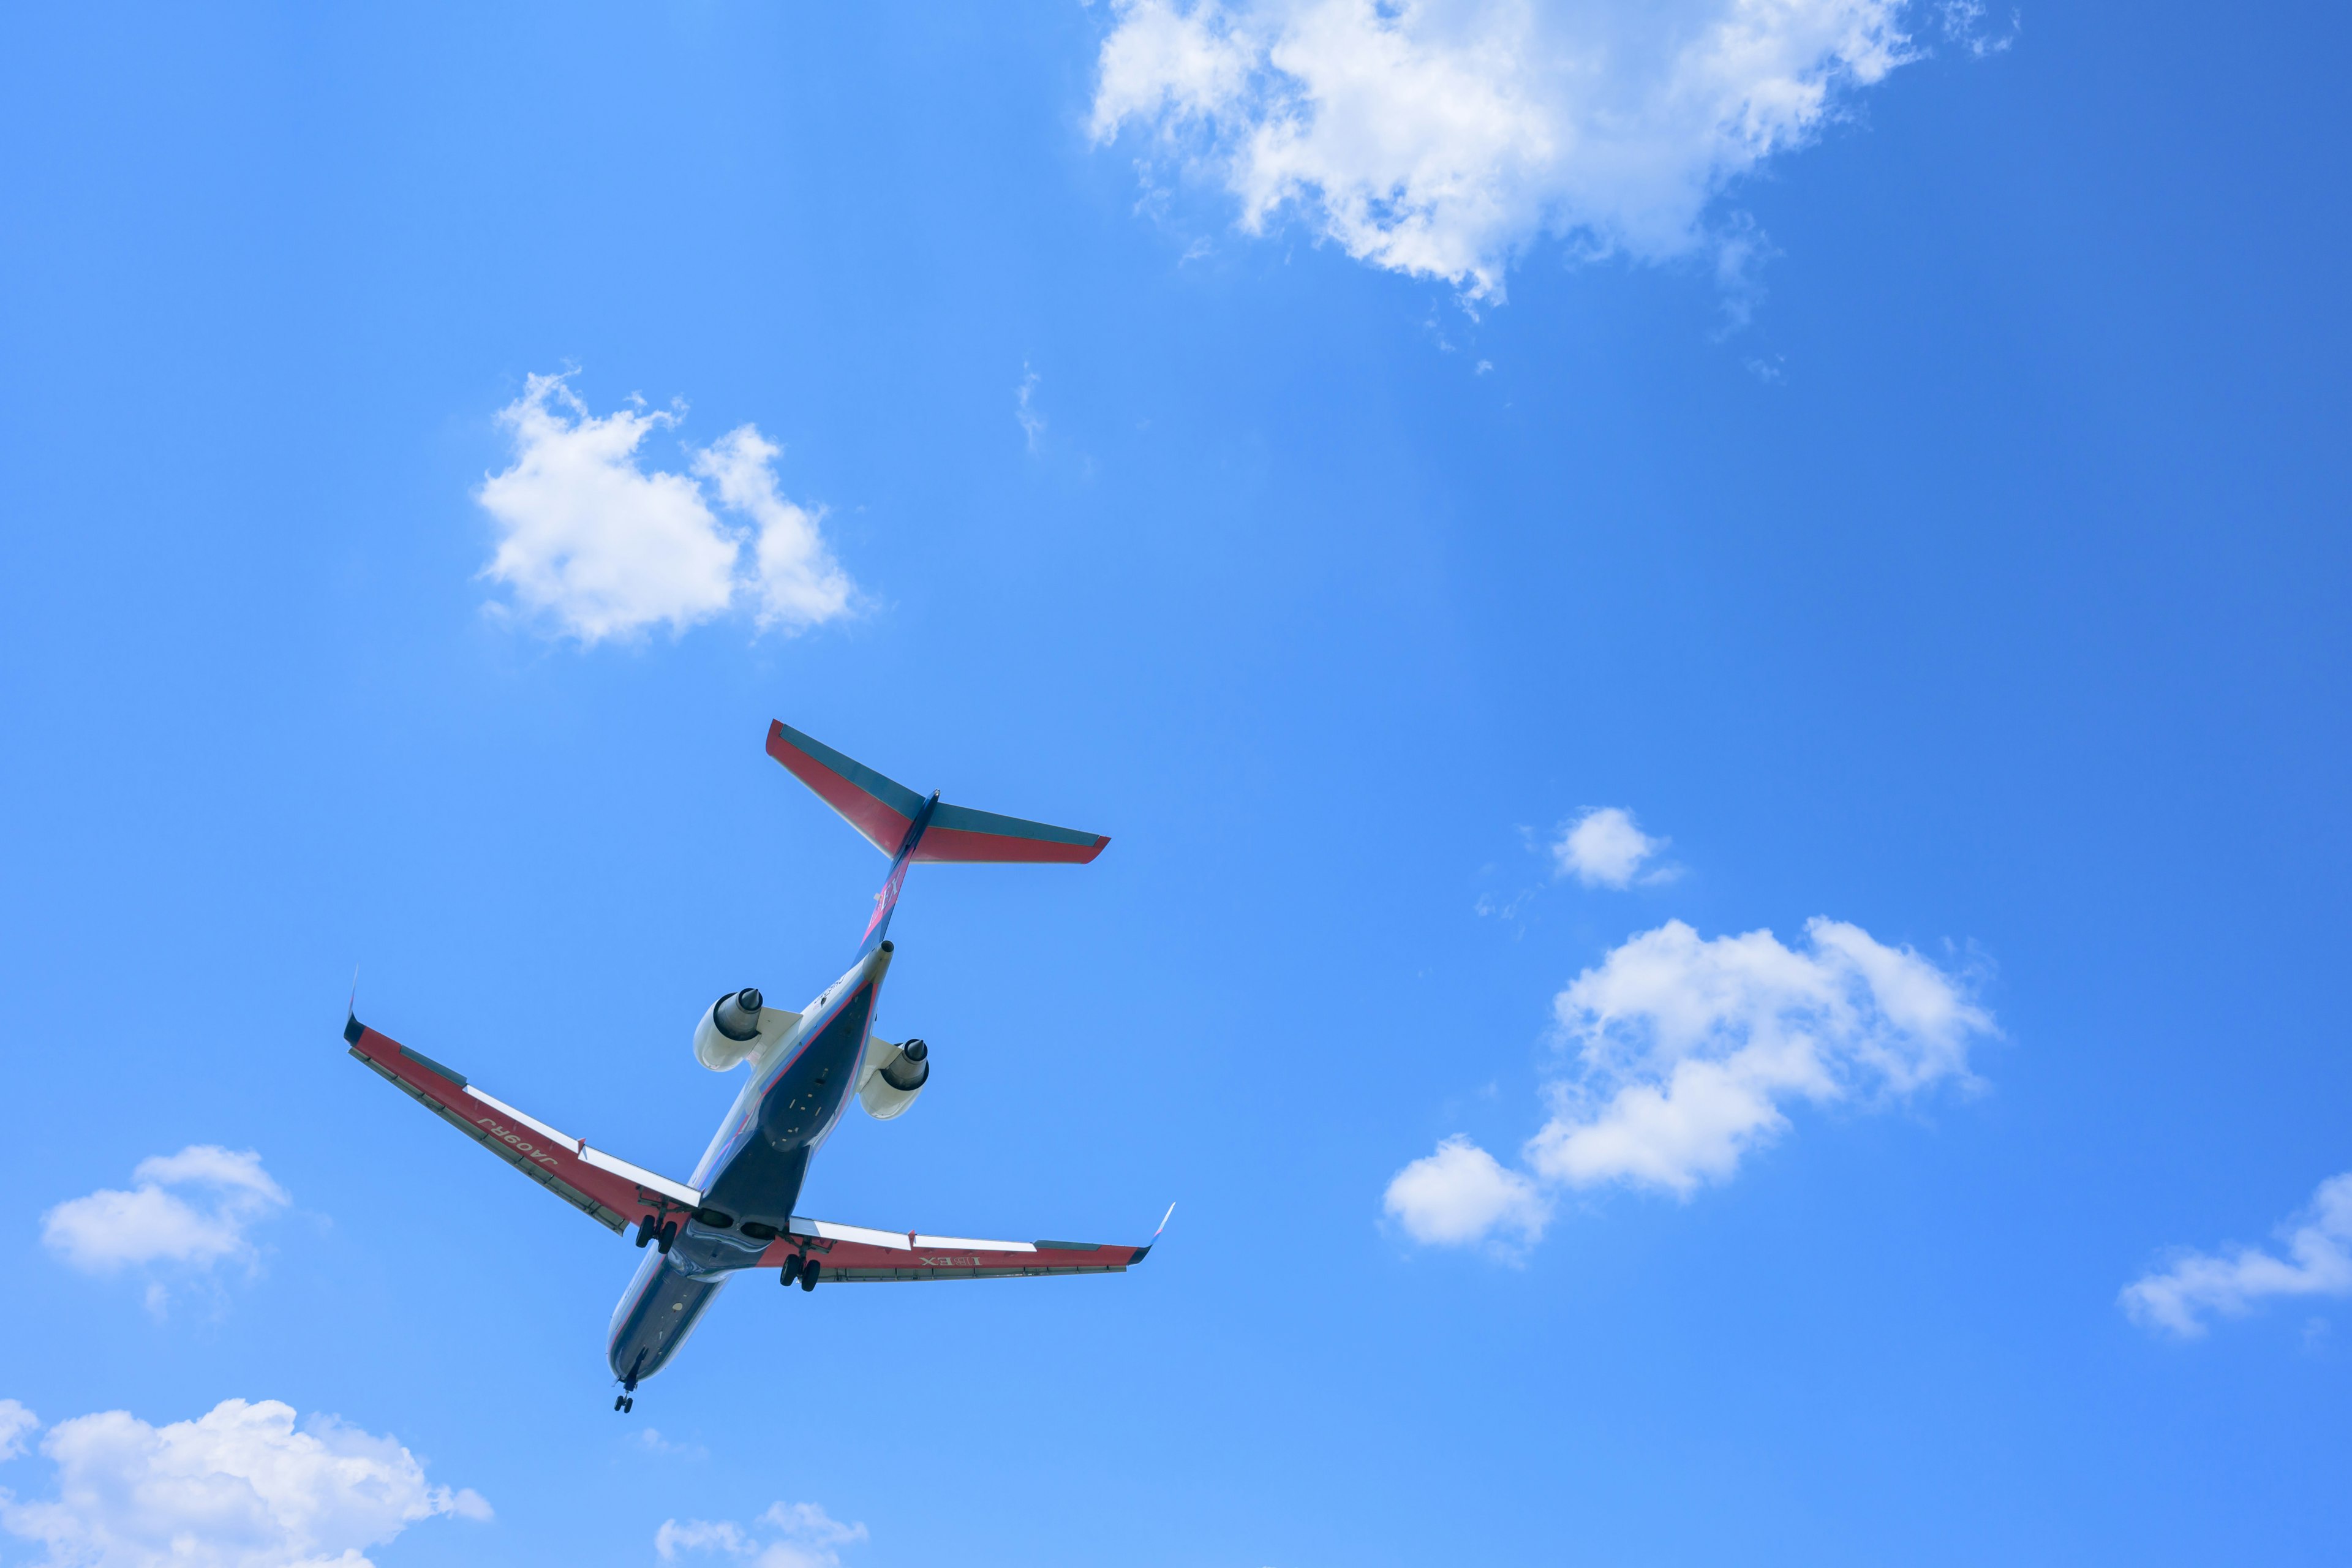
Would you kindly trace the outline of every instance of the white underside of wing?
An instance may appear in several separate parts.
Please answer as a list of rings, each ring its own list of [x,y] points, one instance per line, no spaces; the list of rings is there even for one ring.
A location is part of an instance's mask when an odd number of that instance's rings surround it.
[[[826,1240],[851,1242],[903,1251],[934,1251],[1033,1253],[1038,1249],[1034,1243],[1004,1240],[990,1240],[884,1231],[793,1216],[789,1226],[793,1233]]]
[[[986,1251],[1034,1253],[1037,1249],[1033,1243],[919,1235],[914,1237],[915,1248],[919,1250],[940,1251]]]
[[[691,1207],[700,1205],[702,1194],[694,1189],[583,1143],[578,1147],[578,1156],[583,1163],[634,1182],[642,1186]]]
[[[582,1141],[560,1131],[468,1083],[462,1089],[466,1095],[491,1108],[509,1119],[529,1127],[556,1142],[569,1146],[576,1152],[582,1148]]]

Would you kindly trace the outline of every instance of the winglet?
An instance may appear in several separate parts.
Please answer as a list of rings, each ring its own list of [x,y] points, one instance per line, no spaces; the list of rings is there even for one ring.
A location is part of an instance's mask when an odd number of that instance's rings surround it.
[[[1141,1263],[1157,1244],[1173,1213],[1175,1204],[1171,1203],[1150,1242],[1135,1252],[1129,1260],[1129,1267]]]
[[[344,1032],[344,1037],[348,1044],[356,1044],[362,1031],[362,1026],[356,1018],[356,992],[359,974],[359,966],[355,965],[347,1009],[347,1021]]]

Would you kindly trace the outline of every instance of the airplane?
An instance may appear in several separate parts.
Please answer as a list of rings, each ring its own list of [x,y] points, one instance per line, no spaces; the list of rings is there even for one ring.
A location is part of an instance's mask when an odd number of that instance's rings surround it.
[[[1160,1236],[1139,1247],[1051,1240],[1005,1241],[875,1229],[806,1218],[793,1213],[812,1156],[842,1119],[853,1096],[873,1118],[892,1121],[912,1106],[929,1079],[929,1048],[920,1037],[892,1044],[872,1034],[877,998],[896,951],[887,933],[909,864],[922,862],[1090,864],[1108,838],[942,803],[937,791],[926,798],[779,721],[772,721],[765,750],[892,861],[853,963],[799,1013],[768,1007],[756,987],[728,991],[704,1010],[692,1036],[696,1060],[716,1072],[749,1064],[749,1076],[688,1183],[677,1182],[566,1134],[475,1086],[462,1074],[360,1023],[354,1001],[343,1033],[351,1054],[493,1153],[617,1234],[634,1226],[636,1247],[649,1250],[612,1317],[606,1358],[621,1386],[614,1410],[631,1412],[637,1385],[670,1363],[722,1287],[737,1273],[774,1268],[783,1286],[814,1291],[819,1282],[903,1281],[1124,1272],[1143,1260]]]

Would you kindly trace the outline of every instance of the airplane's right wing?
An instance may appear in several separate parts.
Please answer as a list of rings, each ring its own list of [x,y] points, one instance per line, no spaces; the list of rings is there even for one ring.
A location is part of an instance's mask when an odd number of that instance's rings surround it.
[[[702,1201],[698,1191],[600,1151],[485,1093],[461,1075],[351,1018],[344,1032],[351,1054],[505,1162],[616,1232],[651,1216],[656,1221],[695,1211]]]
[[[824,1281],[905,1281],[1120,1272],[1142,1261],[1159,1237],[1140,1247],[1050,1240],[1029,1242],[977,1239],[868,1229],[794,1216],[786,1234],[768,1246],[761,1265],[781,1268],[795,1257],[822,1264],[821,1276]]]

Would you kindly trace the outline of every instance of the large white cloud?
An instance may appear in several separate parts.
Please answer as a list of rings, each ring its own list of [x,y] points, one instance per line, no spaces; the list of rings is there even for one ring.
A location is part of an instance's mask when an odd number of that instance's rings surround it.
[[[486,479],[476,496],[499,530],[497,550],[483,574],[508,586],[524,613],[588,644],[667,624],[675,633],[748,604],[761,626],[799,630],[846,614],[856,592],[822,536],[821,516],[782,497],[772,466],[781,450],[746,424],[690,458],[688,475],[646,467],[640,450],[649,434],[676,425],[677,414],[634,405],[600,416],[592,414],[562,375],[530,375],[521,396],[498,415],[514,442],[513,465]],[[747,521],[748,527],[722,523],[702,482],[708,480],[719,508]]]
[[[1902,0],[1122,0],[1100,53],[1091,128],[1099,142],[1137,126],[1229,188],[1251,233],[1290,206],[1359,259],[1409,274],[1447,279],[1475,297],[1500,297],[1510,259],[1540,234],[1564,237],[1583,248],[1664,259],[1714,244],[1732,267],[1748,247],[1738,225],[1711,221],[1710,204],[1730,182],[1816,135],[1852,89],[1876,83],[1912,56]]]
[[[422,1465],[400,1444],[320,1416],[298,1426],[294,1409],[279,1402],[230,1399],[198,1419],[156,1426],[120,1410],[61,1421],[38,1446],[56,1468],[56,1498],[21,1502],[0,1496],[0,1528],[47,1547],[46,1563],[59,1568],[365,1568],[364,1549],[391,1541],[411,1523],[440,1514],[487,1521],[491,1510],[477,1493],[428,1485]]]
[[[665,1563],[675,1563],[685,1552],[706,1552],[751,1560],[757,1568],[838,1568],[838,1547],[866,1541],[869,1535],[863,1522],[845,1523],[832,1519],[822,1506],[810,1502],[786,1503],[773,1503],[748,1530],[731,1521],[666,1520],[656,1534],[656,1553]]]
[[[150,1157],[135,1167],[131,1190],[104,1189],[58,1204],[43,1215],[43,1242],[53,1253],[75,1267],[93,1273],[111,1273],[133,1266],[170,1264],[202,1271],[226,1261],[253,1262],[257,1255],[250,1234],[259,1223],[285,1208],[289,1200],[282,1187],[266,1172],[257,1152],[195,1144],[172,1155]],[[162,1286],[151,1286],[150,1305],[161,1305]]]
[[[2352,1296],[2352,1172],[2322,1182],[2307,1209],[2280,1228],[2286,1256],[2243,1246],[2219,1254],[2188,1250],[2176,1256],[2168,1268],[2149,1273],[2125,1288],[2119,1298],[2127,1313],[2143,1324],[2187,1338],[2204,1334],[2209,1315],[2242,1315],[2272,1297]]]
[[[1993,1018],[1973,1000],[1967,981],[1906,948],[1888,947],[1851,923],[1814,918],[1796,949],[1765,931],[1706,940],[1679,920],[1631,938],[1578,977],[1554,999],[1569,1070],[1545,1087],[1552,1114],[1525,1147],[1526,1175],[1506,1170],[1467,1141],[1454,1138],[1392,1179],[1386,1202],[1418,1240],[1461,1244],[1484,1238],[1496,1226],[1527,1227],[1538,1184],[1580,1188],[1617,1183],[1689,1195],[1704,1184],[1729,1179],[1745,1156],[1787,1130],[1789,1108],[1802,1103],[1880,1107],[1899,1102],[1938,1084],[1968,1081],[1970,1044],[1994,1034]],[[1415,1198],[1431,1190],[1451,1197],[1444,1204]],[[1419,1210],[1437,1217],[1418,1225],[1406,1216]]]

